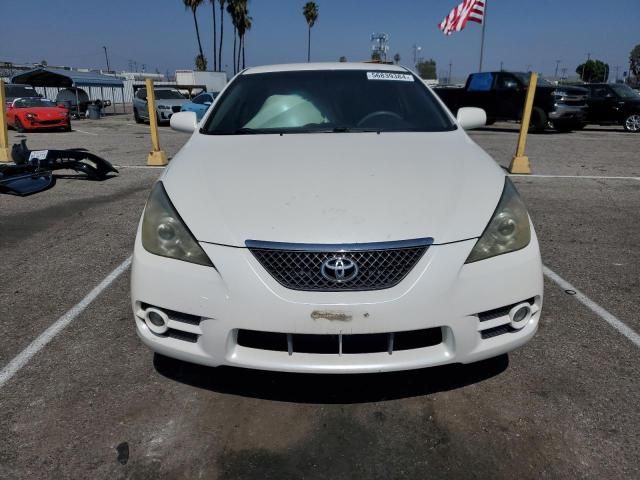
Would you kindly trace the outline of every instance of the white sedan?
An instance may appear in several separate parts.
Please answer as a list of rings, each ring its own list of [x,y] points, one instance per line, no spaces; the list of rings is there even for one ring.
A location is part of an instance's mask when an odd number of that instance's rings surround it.
[[[350,373],[404,370],[453,363],[469,363],[508,352],[528,342],[538,329],[543,297],[542,269],[538,243],[529,215],[514,186],[499,167],[463,130],[485,125],[483,110],[461,108],[456,119],[420,79],[404,68],[391,65],[338,63],[251,67],[231,81],[199,124],[191,111],[172,115],[172,128],[193,133],[152,190],[142,216],[135,243],[132,276],[132,305],[138,335],[151,349],[163,355],[210,366],[223,365],[292,372]]]

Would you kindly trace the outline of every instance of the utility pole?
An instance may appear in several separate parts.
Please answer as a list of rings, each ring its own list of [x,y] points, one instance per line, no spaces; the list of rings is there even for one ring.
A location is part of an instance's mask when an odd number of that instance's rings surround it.
[[[554,77],[557,81],[558,75],[558,71],[561,60],[556,60],[556,64]]]
[[[561,69],[562,73],[562,79],[565,80],[566,80],[567,76],[566,78],[567,68],[564,67]]]
[[[451,84],[452,68],[452,62],[450,59],[449,66],[447,81],[448,84]]]
[[[108,59],[107,47],[105,46],[101,47],[104,49],[105,56],[107,68],[107,72],[109,73],[110,72],[109,57]]]
[[[504,63],[501,59],[500,64],[500,71],[501,71],[505,70],[503,68],[503,63]]]
[[[619,77],[619,71],[621,67],[622,66],[616,65],[614,68],[616,73],[615,76],[615,83],[618,83]]]

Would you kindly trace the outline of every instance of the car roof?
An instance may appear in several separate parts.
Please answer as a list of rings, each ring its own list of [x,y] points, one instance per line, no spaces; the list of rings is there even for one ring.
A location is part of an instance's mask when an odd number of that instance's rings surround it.
[[[241,73],[244,75],[279,72],[304,71],[341,70],[357,70],[376,71],[409,72],[406,68],[397,65],[377,63],[325,62],[319,63],[308,63],[286,64],[270,65],[251,67]]]

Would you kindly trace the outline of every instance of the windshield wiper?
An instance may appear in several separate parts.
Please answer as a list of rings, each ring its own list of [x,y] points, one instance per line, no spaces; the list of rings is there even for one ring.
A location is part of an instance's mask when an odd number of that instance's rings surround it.
[[[234,135],[257,134],[262,133],[264,132],[258,130],[246,127],[242,127],[235,130],[225,131],[215,131],[211,132],[211,134],[218,135]]]
[[[348,127],[335,127],[324,129],[310,129],[304,133],[380,133],[381,129],[376,129],[353,127]]]

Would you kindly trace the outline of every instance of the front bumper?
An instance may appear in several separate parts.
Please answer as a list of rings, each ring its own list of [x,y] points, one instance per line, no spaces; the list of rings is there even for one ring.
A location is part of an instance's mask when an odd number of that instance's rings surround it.
[[[135,247],[131,281],[133,310],[138,334],[144,343],[156,352],[190,362],[213,366],[226,365],[280,371],[324,373],[359,373],[414,369],[451,363],[469,363],[506,353],[526,343],[536,332],[541,312],[543,289],[540,253],[534,232],[530,245],[519,251],[464,266],[464,262],[475,243],[475,239],[451,244],[431,246],[417,265],[398,286],[385,290],[358,292],[309,292],[289,290],[277,283],[262,267],[248,249],[201,244],[215,265],[215,269],[160,257],[144,251],[138,235]],[[238,330],[339,336],[420,330],[429,328],[440,329],[443,338],[438,344],[398,351],[367,353],[302,353],[249,347],[238,344]],[[531,319],[519,330],[508,329],[509,317],[499,314],[479,317],[479,313],[519,303],[530,299],[532,306]],[[158,335],[149,330],[143,319],[148,304],[169,311],[169,327],[174,335]],[[190,314],[188,321],[179,312]]]
[[[25,121],[23,124],[25,128],[32,129],[44,129],[66,127],[69,125],[69,119],[63,118],[64,119],[43,120],[39,120]]]
[[[171,117],[175,112],[171,109],[157,109],[157,115],[158,121],[163,122],[169,122]]]
[[[571,106],[557,103],[553,111],[549,112],[549,119],[553,121],[576,121],[578,122],[586,120],[588,106]]]

